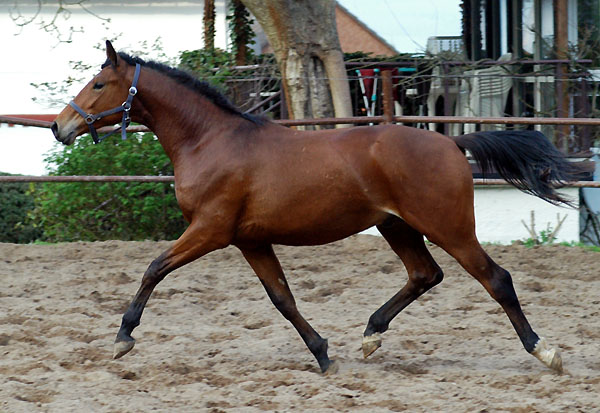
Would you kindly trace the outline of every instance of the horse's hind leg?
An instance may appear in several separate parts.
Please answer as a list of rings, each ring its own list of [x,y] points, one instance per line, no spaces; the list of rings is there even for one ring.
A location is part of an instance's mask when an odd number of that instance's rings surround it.
[[[362,348],[365,359],[382,345],[380,334],[386,331],[392,319],[397,315],[407,306],[421,295],[443,280],[443,272],[433,259],[424,243],[423,235],[411,227],[402,220],[391,216],[384,224],[378,227],[380,232],[405,265],[409,278],[405,286],[387,302],[371,315],[364,333]]]
[[[284,317],[292,323],[318,362],[322,372],[335,372],[335,365],[329,358],[327,354],[327,340],[322,338],[302,316],[298,310],[293,296],[290,290],[283,271],[271,245],[264,245],[252,249],[240,248],[244,256],[259,278],[272,302]]]
[[[515,292],[510,274],[491,259],[483,250],[473,235],[471,241],[463,243],[453,243],[451,247],[443,246],[467,271],[481,283],[488,292],[502,307],[509,318],[525,349],[547,366],[562,373],[562,361],[559,353],[548,345],[545,339],[541,338],[534,332],[522,311],[519,301]]]

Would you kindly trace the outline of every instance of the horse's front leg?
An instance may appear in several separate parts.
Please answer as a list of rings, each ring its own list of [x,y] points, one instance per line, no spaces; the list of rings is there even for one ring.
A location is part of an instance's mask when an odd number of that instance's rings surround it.
[[[143,277],[140,288],[123,316],[121,326],[116,337],[114,349],[114,359],[120,358],[131,350],[135,344],[135,340],[131,335],[133,329],[139,325],[143,310],[152,292],[158,283],[164,279],[167,274],[180,267],[212,251],[227,246],[229,241],[224,237],[225,231],[213,232],[201,224],[193,222],[173,245],[150,264]]]
[[[241,249],[244,256],[259,278],[272,302],[284,317],[292,323],[318,362],[322,372],[335,373],[337,369],[337,365],[329,359],[327,352],[327,340],[322,338],[302,316],[296,307],[296,303],[289,287],[283,271],[271,245],[263,245],[258,247],[249,249]]]

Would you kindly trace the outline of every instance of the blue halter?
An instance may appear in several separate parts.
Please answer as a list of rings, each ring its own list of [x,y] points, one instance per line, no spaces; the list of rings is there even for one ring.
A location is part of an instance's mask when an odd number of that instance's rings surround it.
[[[133,98],[138,92],[136,88],[141,69],[139,62],[136,66],[132,85],[129,89],[127,99],[122,105],[95,115],[87,113],[82,109],[73,101],[68,104],[81,115],[84,119],[89,128],[94,143],[97,144],[120,130],[123,141],[126,139],[126,129],[129,125],[131,120],[129,114]],[[115,114],[123,111],[122,122],[120,126],[111,132],[100,137],[98,135],[93,123],[107,116]]]

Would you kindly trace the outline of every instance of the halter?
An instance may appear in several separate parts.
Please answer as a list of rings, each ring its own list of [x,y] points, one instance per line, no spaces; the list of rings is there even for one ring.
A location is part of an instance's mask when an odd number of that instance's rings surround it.
[[[95,115],[87,113],[82,109],[73,101],[68,104],[81,115],[84,119],[89,128],[90,133],[95,144],[97,144],[120,130],[123,141],[126,139],[126,129],[129,125],[131,120],[129,114],[131,107],[132,100],[138,91],[136,87],[140,75],[141,67],[139,63],[136,66],[132,85],[129,89],[126,101],[122,103],[122,105]],[[107,116],[115,114],[123,111],[122,121],[120,126],[111,132],[100,137],[98,135],[93,123]]]

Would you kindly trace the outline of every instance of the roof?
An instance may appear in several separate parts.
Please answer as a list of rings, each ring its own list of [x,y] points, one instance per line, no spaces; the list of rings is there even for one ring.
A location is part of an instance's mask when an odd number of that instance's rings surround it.
[[[341,5],[336,4],[336,22],[338,34],[342,51],[347,53],[356,52],[361,52],[370,53],[376,56],[391,56],[399,54],[396,49],[358,18]],[[259,36],[262,53],[272,53],[272,49],[266,38]]]
[[[358,18],[345,8],[338,3],[336,7],[336,19],[339,38],[343,52],[355,52],[360,51],[370,53],[374,55],[395,55],[400,54],[395,48]]]

